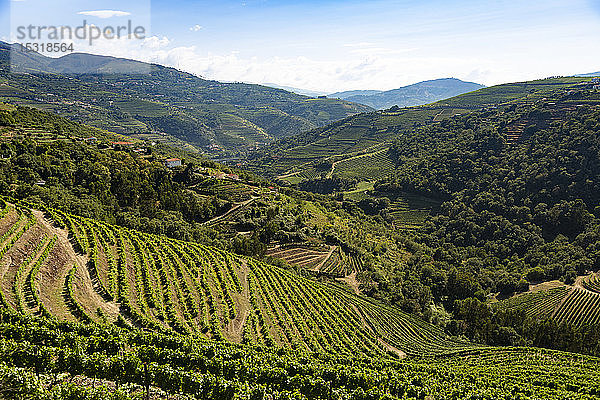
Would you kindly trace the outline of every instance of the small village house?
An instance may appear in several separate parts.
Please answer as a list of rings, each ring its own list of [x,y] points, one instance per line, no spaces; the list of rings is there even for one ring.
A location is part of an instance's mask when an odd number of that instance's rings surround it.
[[[181,159],[177,158],[170,158],[172,159],[167,159],[164,161],[164,165],[168,168],[172,168],[179,167],[183,164],[182,163]]]

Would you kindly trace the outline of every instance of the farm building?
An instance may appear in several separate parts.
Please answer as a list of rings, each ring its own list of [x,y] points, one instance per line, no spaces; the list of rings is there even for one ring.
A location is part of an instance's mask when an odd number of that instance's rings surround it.
[[[181,159],[175,158],[170,158],[172,159],[167,159],[164,161],[164,165],[168,168],[173,168],[178,167],[182,165]]]

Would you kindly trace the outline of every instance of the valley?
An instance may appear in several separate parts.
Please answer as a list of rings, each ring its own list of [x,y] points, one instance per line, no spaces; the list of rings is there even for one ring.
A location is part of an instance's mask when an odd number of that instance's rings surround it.
[[[222,83],[203,79],[188,73],[157,65],[143,65],[151,74],[143,75],[116,74],[97,78],[108,62],[115,70],[126,69],[131,60],[95,56],[73,55],[56,60],[36,54],[35,61],[12,59],[13,63],[31,68],[32,74],[9,74],[10,57],[25,57],[19,51],[11,52],[11,45],[1,42],[0,47],[0,101],[49,111],[79,122],[117,133],[160,141],[217,156],[228,156],[266,145],[277,139],[325,125],[347,116],[371,110],[370,107],[333,99],[312,98],[264,86],[238,83]],[[68,72],[83,64],[87,65],[86,73],[77,75]],[[37,74],[35,68],[39,63],[46,74]]]
[[[378,110],[339,100],[306,97],[255,85],[217,83],[157,65],[149,76],[68,76],[69,58],[54,63],[55,75],[0,75],[0,347],[0,397],[17,398],[30,389],[38,398],[127,399],[347,399],[598,398],[600,342],[600,244],[599,173],[600,91],[590,77],[555,78],[487,87],[427,105]]]

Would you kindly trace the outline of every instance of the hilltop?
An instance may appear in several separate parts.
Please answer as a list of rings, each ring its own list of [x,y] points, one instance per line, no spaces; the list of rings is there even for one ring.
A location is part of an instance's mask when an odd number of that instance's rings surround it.
[[[215,155],[235,153],[262,146],[277,139],[312,129],[360,112],[372,111],[369,107],[339,100],[312,98],[265,86],[211,81],[171,68],[130,60],[85,54],[70,54],[57,59],[50,58],[34,53],[24,55],[18,51],[12,52],[13,62],[32,73],[9,75],[11,46],[0,42],[0,101],[43,109],[77,121],[113,132],[178,145],[176,138]],[[133,70],[141,70],[148,74],[125,74]]]
[[[470,82],[465,82],[455,78],[446,78],[420,82],[396,89],[385,91],[375,91],[371,90],[357,91],[359,90],[334,93],[327,96],[330,98],[337,98],[369,106],[376,109],[387,109],[393,106],[406,107],[422,105],[457,96],[461,94],[477,90],[486,86]]]

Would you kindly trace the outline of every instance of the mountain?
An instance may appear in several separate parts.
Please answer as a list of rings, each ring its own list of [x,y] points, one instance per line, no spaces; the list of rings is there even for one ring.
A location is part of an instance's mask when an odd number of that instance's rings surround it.
[[[368,96],[382,93],[385,91],[377,90],[352,90],[350,91],[346,91],[333,93],[328,95],[328,97],[332,98],[336,98],[345,99],[349,97],[356,96]]]
[[[574,76],[579,77],[600,77],[600,71],[598,72],[597,72],[581,74],[574,75]]]
[[[0,101],[41,108],[84,123],[114,132],[157,141],[182,142],[200,147],[217,155],[240,153],[257,146],[262,146],[277,139],[319,127],[357,113],[372,111],[369,107],[339,100],[311,98],[282,90],[258,85],[210,81],[175,69],[131,60],[77,53],[54,59],[34,53],[11,51],[11,45],[0,43]],[[12,53],[12,63],[30,74],[9,74],[9,65]]]
[[[264,86],[266,86],[284,90],[294,93],[306,96],[313,97],[317,97],[322,96],[327,94],[324,92],[315,91],[297,88],[289,86],[280,85],[272,83],[263,83]]]
[[[336,93],[329,95],[330,98],[339,98],[345,100],[367,105],[377,109],[385,109],[393,106],[406,107],[426,104],[453,97],[468,92],[474,91],[486,87],[476,83],[462,81],[454,78],[447,78],[420,82],[397,89],[386,91],[352,91]]]
[[[295,184],[321,176],[330,176],[341,173],[345,179],[373,180],[389,173],[391,162],[386,152],[390,143],[400,135],[409,133],[419,126],[440,123],[454,116],[484,109],[492,110],[502,105],[510,105],[529,104],[543,99],[561,96],[569,92],[580,92],[589,88],[590,78],[555,78],[505,84],[485,88],[422,106],[384,110],[352,116],[327,126],[277,141],[268,148],[251,153],[248,168],[258,173],[272,177],[282,177],[283,181],[291,182]],[[363,161],[370,160],[370,164],[360,165],[361,158],[367,156]]]

